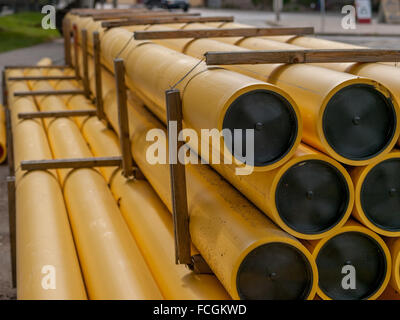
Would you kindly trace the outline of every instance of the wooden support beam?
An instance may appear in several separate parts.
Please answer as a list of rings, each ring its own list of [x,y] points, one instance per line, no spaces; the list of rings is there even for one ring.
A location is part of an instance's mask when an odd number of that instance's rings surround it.
[[[71,56],[71,40],[70,21],[66,18],[64,18],[63,21],[63,26],[62,30],[64,39],[64,60],[65,64],[70,66],[72,65]]]
[[[358,62],[362,63],[371,62],[393,62],[400,61],[400,50],[361,49],[329,49],[313,50],[302,50],[284,51],[280,50],[264,51],[251,51],[229,52],[208,52],[205,54],[206,60],[206,64],[211,65],[223,65],[246,64],[260,64],[283,63],[289,64],[300,63],[327,63],[350,62]]]
[[[7,183],[8,195],[8,203],[9,225],[9,229],[10,253],[11,262],[12,278],[12,285],[15,289],[17,285],[16,258],[16,185],[15,187],[16,181],[15,176],[8,176],[6,179]]]
[[[25,113],[19,113],[18,116],[19,119],[26,119],[45,118],[58,118],[65,117],[86,116],[96,116],[97,114],[97,110],[90,109],[92,110],[76,110],[54,111],[33,112]]]
[[[47,65],[43,66],[37,65],[8,65],[4,66],[4,69],[67,69],[71,67],[68,65]]]
[[[214,17],[162,17],[158,18],[146,17],[135,18],[123,20],[110,21],[106,21],[102,22],[102,28],[109,28],[125,26],[141,25],[150,24],[162,24],[185,23],[194,23],[217,22],[234,22],[234,16],[216,16]]]
[[[9,176],[15,176],[15,171],[14,152],[13,135],[11,123],[11,112],[9,108],[5,109],[6,122],[6,126],[7,142],[6,140],[7,148],[7,156],[9,171]]]
[[[73,80],[77,78],[74,76],[63,75],[61,76],[23,76],[9,77],[8,80],[13,81],[40,81],[59,80]]]
[[[200,13],[176,13],[164,12],[160,12],[150,11],[152,12],[134,13],[129,13],[110,15],[101,15],[93,16],[92,20],[97,21],[103,21],[119,19],[129,19],[145,17],[150,17],[154,18],[159,17],[187,17],[200,16]]]
[[[21,161],[21,170],[27,171],[38,170],[65,169],[87,168],[100,167],[116,167],[121,166],[122,162],[122,157],[95,157],[93,158],[81,158],[61,159],[39,160],[35,160]]]
[[[128,13],[133,12],[131,13],[140,12],[148,12],[150,11],[145,8],[130,8],[124,9],[121,8],[117,9],[73,9],[69,12],[72,14],[84,17],[94,16],[98,15],[102,15],[120,13]]]
[[[192,265],[191,248],[191,241],[189,229],[189,220],[187,200],[185,166],[175,159],[171,159],[173,152],[176,156],[176,150],[179,150],[183,146],[183,142],[178,140],[176,136],[174,142],[170,135],[168,136],[169,142],[170,169],[171,189],[175,238],[175,255],[176,263],[183,264]],[[179,90],[166,90],[167,121],[168,119],[168,133],[173,122],[176,123],[176,129],[179,133],[182,129],[182,105]]]
[[[83,76],[83,85],[86,98],[89,98],[90,96],[89,77],[88,60],[87,39],[87,31],[88,30],[84,29],[81,32],[81,40],[82,56]]]
[[[44,90],[42,91],[24,91],[14,92],[14,96],[31,96],[50,95],[77,95],[81,94],[84,95],[86,91],[82,90]]]
[[[2,69],[2,102],[5,107],[8,107],[8,93],[6,79],[6,70],[4,69]]]
[[[75,74],[78,79],[82,78],[81,77],[80,74],[79,63],[78,50],[79,52],[78,35],[77,26],[75,23],[73,26],[73,30],[74,48],[74,60]]]
[[[114,69],[116,85],[117,97],[118,111],[118,115],[120,134],[120,142],[122,157],[122,161],[123,175],[127,178],[133,176],[137,179],[143,179],[143,174],[138,170],[134,171],[133,166],[137,167],[137,166],[133,159],[131,151],[130,135],[129,130],[129,123],[127,107],[127,97],[125,79],[125,69],[123,59],[118,58],[114,60]]]
[[[101,59],[101,55],[100,53],[101,49],[100,45],[99,32],[95,31],[93,34],[93,52],[94,54],[93,58],[95,78],[96,101],[97,115],[99,119],[106,119],[104,111],[103,97],[102,88],[102,82]]]
[[[303,28],[244,28],[222,29],[206,29],[184,30],[175,30],[153,31],[138,31],[134,32],[134,38],[137,40],[164,39],[193,38],[197,39],[200,38],[234,37],[254,37],[265,36],[288,35],[299,35],[314,34],[314,27],[305,27]]]

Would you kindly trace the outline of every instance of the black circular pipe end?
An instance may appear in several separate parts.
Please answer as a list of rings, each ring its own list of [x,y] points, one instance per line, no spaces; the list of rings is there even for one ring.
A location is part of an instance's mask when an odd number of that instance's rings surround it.
[[[232,133],[232,142],[225,136],[225,142],[228,149],[236,158],[242,161],[246,160],[246,129],[254,129],[254,167],[260,167],[272,164],[283,158],[293,147],[298,135],[298,118],[291,104],[282,96],[275,92],[261,89],[251,91],[244,94],[237,98],[229,107],[225,115],[223,123],[223,129],[227,129]],[[235,136],[234,129],[242,129],[241,135]],[[235,145],[242,146],[240,150],[234,150]],[[235,139],[241,139],[239,144]]]
[[[346,179],[338,169],[329,163],[321,160],[305,160],[292,166],[283,174],[278,183],[275,195],[275,201],[277,210],[280,217],[284,223],[297,232],[309,235],[322,233],[329,230],[339,223],[343,218],[347,211],[350,199],[350,193]]]
[[[316,259],[319,275],[319,288],[325,295],[335,300],[360,300],[367,299],[376,293],[382,285],[386,277],[387,267],[387,260],[383,249],[377,241],[366,234],[360,232],[353,231],[341,233],[335,236],[327,241],[320,250]],[[355,287],[352,287],[351,280],[343,278],[347,276],[351,276],[349,271],[343,271],[343,267],[347,265],[354,267]],[[343,284],[344,280],[345,286]]]
[[[331,148],[338,154],[345,158],[356,161],[367,160],[374,157],[382,152],[391,142],[396,131],[397,122],[396,119],[396,113],[392,101],[386,97],[372,86],[365,84],[355,84],[344,88],[338,91],[329,101],[324,111],[322,123],[323,131],[326,139]]]
[[[289,244],[276,242],[262,245],[250,252],[242,262],[239,268],[237,276],[237,289],[240,298],[248,300],[303,300],[308,298],[313,285],[313,274],[311,265],[305,255],[297,248]]]
[[[369,171],[364,180],[360,192],[360,199],[362,210],[369,221],[379,228],[391,232],[396,232],[400,231],[400,158],[393,158],[381,162],[376,165]]]

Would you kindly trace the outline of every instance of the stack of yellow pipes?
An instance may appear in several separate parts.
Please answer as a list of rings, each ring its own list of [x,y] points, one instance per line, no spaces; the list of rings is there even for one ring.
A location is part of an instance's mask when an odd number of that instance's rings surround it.
[[[342,65],[246,65],[211,68],[199,61],[206,51],[242,51],[251,49],[288,50],[306,46],[326,47],[335,45],[304,37],[234,38],[140,41],[132,40],[132,31],[245,26],[234,24],[177,24],[140,26],[103,30],[100,22],[70,14],[65,18],[80,31],[87,28],[89,52],[93,54],[92,32],[100,33],[104,108],[110,126],[96,117],[20,120],[16,115],[21,112],[64,110],[84,110],[96,107],[82,95],[64,96],[12,97],[15,91],[83,88],[81,82],[76,80],[7,82],[14,140],[17,187],[17,271],[18,299],[315,299],[395,299],[400,291],[400,254],[399,173],[400,153],[394,149],[400,134],[400,69],[386,64]],[[224,163],[225,154],[217,153],[218,163],[194,164],[208,147],[210,161],[215,154],[213,147],[188,142],[190,150],[186,167],[190,231],[193,244],[192,252],[201,254],[215,275],[196,274],[175,262],[169,165],[149,159],[154,142],[147,138],[152,129],[158,129],[158,145],[167,145],[166,112],[164,92],[176,83],[181,92],[184,126],[200,134],[203,129],[255,129],[254,171],[249,175],[237,175],[237,165]],[[119,168],[80,169],[22,172],[19,167],[21,160],[120,156],[117,100],[113,74],[113,59],[118,56],[124,59],[128,89],[128,107],[132,156],[147,180],[125,180]],[[7,71],[7,75],[71,75],[72,69],[26,69]],[[95,78],[92,57],[88,60],[90,87],[94,94]],[[226,152],[234,154],[223,138],[218,137]],[[53,268],[56,272],[56,283],[51,277]]]
[[[292,144],[295,153],[276,165],[264,161],[267,171],[259,170],[249,176],[237,177],[229,166],[210,164],[269,217],[284,230],[300,239],[311,251],[318,264],[320,277],[318,295],[325,299],[375,299],[382,293],[390,278],[392,286],[398,289],[398,251],[395,247],[396,239],[399,235],[399,227],[396,215],[390,211],[396,204],[396,186],[387,187],[384,175],[395,175],[399,154],[393,149],[399,137],[398,119],[399,111],[396,96],[396,84],[373,77],[367,78],[339,72],[332,72],[319,66],[302,65],[290,66],[275,65],[235,66],[229,67],[235,74],[219,69],[207,68],[203,64],[177,87],[182,90],[183,108],[185,125],[198,131],[213,121],[221,118],[221,114],[215,115],[215,110],[222,109],[213,103],[214,85],[220,92],[239,92],[229,87],[240,80],[243,86],[252,87],[254,79],[244,80],[238,73],[275,85],[263,88],[285,97],[289,101],[296,115],[303,120],[302,141],[328,155],[328,158],[303,144]],[[76,23],[78,30],[99,31],[101,36],[103,64],[112,71],[112,60],[119,54],[126,62],[128,86],[162,122],[166,122],[162,93],[196,64],[206,51],[234,51],[250,49],[293,49],[297,48],[264,38],[235,39],[229,38],[192,40],[130,41],[132,31],[138,30],[190,28],[197,29],[211,27],[204,24],[141,26],[113,29],[105,32],[98,22],[71,17],[71,22]],[[364,272],[371,272],[367,278],[357,280],[365,286],[361,291],[351,291],[341,287],[342,268],[351,263]],[[302,187],[284,190],[289,196],[285,198],[279,187],[279,182],[290,185],[297,179],[312,179],[311,172],[321,177],[316,186],[305,183]],[[327,173],[320,174],[314,165],[317,159],[335,167],[340,172],[324,182]],[[336,206],[326,198],[334,197],[334,190],[324,190],[323,186],[335,184],[343,198],[337,198]],[[395,239],[386,241],[392,251],[393,261],[385,243],[378,234]],[[380,252],[373,260],[372,266],[367,263],[372,252]],[[376,194],[376,182],[383,184],[381,194]],[[304,171],[295,173],[296,164],[300,164]],[[344,168],[336,160],[344,164],[351,177],[350,182]],[[307,188],[318,188],[315,194],[306,192]],[[158,193],[157,180],[149,179]],[[341,250],[337,257],[332,254],[333,248]],[[390,66],[381,65],[395,73],[399,71]],[[324,205],[336,210],[329,215]],[[338,185],[338,180],[345,181],[343,190]],[[391,200],[390,204],[384,208],[377,207]],[[223,24],[227,27],[244,27],[239,25]],[[310,195],[315,207],[306,201]],[[301,128],[297,128],[297,135],[301,135]],[[222,128],[221,122],[213,127]],[[225,81],[217,81],[226,75]],[[112,97],[107,103],[111,103],[116,97]],[[196,145],[190,145],[197,152]],[[353,195],[356,203],[353,209]],[[350,211],[354,217],[349,220]],[[324,221],[321,216],[330,217]],[[376,198],[368,202],[371,196]]]

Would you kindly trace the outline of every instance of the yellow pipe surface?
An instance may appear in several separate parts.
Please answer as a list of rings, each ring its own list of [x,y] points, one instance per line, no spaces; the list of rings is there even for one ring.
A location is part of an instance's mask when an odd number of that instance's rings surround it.
[[[352,220],[349,220],[344,227],[333,234],[323,239],[310,241],[305,243],[315,259],[317,263],[319,275],[319,285],[317,291],[318,296],[325,300],[340,299],[338,300],[357,299],[374,300],[378,298],[386,288],[391,277],[392,267],[392,261],[390,252],[384,241],[374,232]],[[348,271],[343,271],[343,267],[347,265],[354,266],[355,289],[345,289],[343,286],[344,278]],[[358,288],[362,291],[353,291]]]
[[[301,255],[309,274],[309,280],[303,285],[310,290],[299,292],[297,298],[313,299],[317,278],[314,260],[309,259],[309,252],[294,238],[279,229],[265,217],[222,179],[205,165],[194,165],[186,164],[186,170],[188,189],[188,200],[190,215],[190,230],[193,243],[208,263],[225,288],[234,299],[243,298],[279,298],[268,291],[268,285],[258,293],[252,293],[254,286],[258,286],[264,281],[265,277],[259,279],[255,276],[256,282],[250,281],[253,285],[249,293],[239,292],[241,275],[239,268],[246,266],[244,261],[258,250],[262,250],[270,244],[284,244]],[[132,132],[132,151],[134,159],[169,210],[171,211],[171,202],[169,168],[167,164],[150,164],[146,158],[146,151],[151,143],[144,138],[150,129],[159,129],[164,127],[141,106],[129,104],[129,112],[130,128]],[[106,113],[115,130],[118,126],[117,109],[113,93],[105,102]],[[271,266],[269,261],[258,261],[264,265],[263,272]],[[167,145],[166,137],[160,137],[160,143]],[[289,265],[282,264],[278,273]]]
[[[393,148],[399,138],[400,132],[398,124],[400,120],[400,110],[397,102],[393,98],[387,82],[378,83],[373,80],[330,70],[316,66],[301,64],[290,65],[276,64],[265,64],[263,65],[234,65],[226,67],[232,70],[276,85],[292,96],[299,106],[303,121],[303,141],[324,152],[335,159],[343,163],[354,166],[363,166],[380,159]],[[381,99],[385,104],[392,105],[393,128],[391,133],[386,136],[383,143],[373,148],[370,146],[371,139],[350,146],[355,152],[345,151],[343,147],[339,146],[339,142],[333,142],[334,138],[326,135],[332,130],[326,127],[325,112],[330,104],[341,97],[345,91],[358,86],[373,87],[374,95],[381,96],[373,99]],[[286,44],[262,38],[218,38],[219,42],[211,39],[185,40],[159,40],[158,43],[165,45],[178,51],[198,58],[202,57],[206,51],[235,51],[258,50],[296,50],[296,46]],[[342,118],[342,122],[349,134],[341,140],[348,141],[363,127],[358,124],[352,124],[351,119]],[[187,24],[183,29],[198,29],[211,28],[205,25],[198,24]],[[356,114],[351,117],[359,116],[361,122],[368,126],[371,121],[375,123],[377,119],[370,119]],[[146,30],[156,30],[165,29],[166,26],[149,26]],[[243,27],[243,25],[229,23],[222,27]],[[356,95],[370,95],[370,88],[368,92],[354,93]],[[382,66],[374,63],[370,68]],[[359,113],[364,114],[360,109]]]

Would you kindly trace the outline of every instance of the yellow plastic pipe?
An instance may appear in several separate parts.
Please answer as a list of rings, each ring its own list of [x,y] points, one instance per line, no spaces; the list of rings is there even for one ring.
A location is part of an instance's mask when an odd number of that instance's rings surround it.
[[[116,198],[119,198],[120,209],[131,231],[135,237],[150,267],[163,295],[166,299],[191,300],[224,300],[231,299],[214,275],[210,275],[200,274],[196,275],[185,266],[175,264],[174,233],[171,216],[168,210],[155,193],[148,183],[142,180],[126,180],[119,171],[115,176],[111,183],[111,187]]]
[[[380,160],[367,166],[354,168],[350,170],[351,175],[355,186],[355,204],[353,214],[360,222],[373,231],[384,236],[391,237],[400,237],[400,219],[397,219],[399,207],[397,199],[399,188],[400,152],[395,149]]]
[[[20,164],[21,160],[51,159],[52,157],[45,133],[40,122],[33,120],[20,120],[16,123],[12,123],[14,138],[14,151],[17,183],[16,192],[17,261],[17,299],[86,299],[86,293],[65,206],[60,186],[53,172],[43,171],[37,171],[26,173],[20,171]],[[31,99],[21,99],[10,105],[10,109],[14,114],[24,109],[17,107],[23,102],[29,104],[24,108],[32,112],[37,110],[32,103]],[[16,118],[12,117],[13,122]]]
[[[364,78],[305,64],[286,65],[278,64],[266,64],[262,65],[232,65],[227,68],[276,85],[290,94],[295,100],[299,106],[303,121],[303,141],[324,152],[335,159],[343,163],[354,166],[366,165],[380,159],[393,148],[400,135],[399,125],[400,113],[398,102],[394,100],[391,93],[385,86],[370,79]],[[219,42],[211,39],[185,40],[159,40],[159,44],[164,44],[186,54],[199,58],[207,51],[285,50],[293,50],[297,47],[261,38],[218,38]],[[203,24],[187,24],[184,29],[194,29],[211,28]],[[152,26],[146,30],[157,30],[167,28],[163,26]],[[381,137],[374,141],[364,138],[368,135]],[[224,27],[236,27],[241,25],[225,23]],[[375,117],[370,115],[375,111]]]
[[[200,129],[216,129],[220,131],[224,128],[231,130],[235,128],[253,129],[256,123],[242,115],[258,114],[259,122],[263,124],[263,129],[255,132],[255,169],[261,171],[270,170],[279,166],[288,160],[293,153],[300,140],[301,130],[301,122],[296,104],[285,92],[275,86],[220,68],[207,68],[202,62],[189,75],[185,75],[199,63],[198,59],[191,58],[155,44],[131,40],[119,56],[125,59],[128,84],[160,119],[166,121],[165,97],[163,92],[183,79],[177,86],[181,90],[185,125],[196,130],[200,134]],[[123,29],[115,28],[105,33],[102,42],[102,52],[110,68],[112,61],[132,37],[131,33]],[[221,136],[221,145],[225,147],[224,155],[229,157],[231,152]],[[276,111],[278,118],[270,118]],[[266,143],[273,139],[281,142]]]
[[[65,199],[76,244],[88,293],[90,299],[162,299],[162,296],[138,248],[136,243],[123,219],[103,177],[95,169],[80,169],[74,170],[62,169],[58,171],[63,186]],[[72,158],[93,157],[78,128],[71,119],[60,118],[47,123],[47,131],[52,151],[56,158]],[[44,111],[51,109],[53,105],[47,97],[39,102],[40,109]],[[52,98],[58,99],[57,106],[68,110],[59,98],[53,96]],[[44,82],[48,88],[52,88],[49,83]]]
[[[68,219],[63,197],[59,183],[53,174],[45,171],[35,171],[25,175],[18,184],[16,191],[17,231],[17,298],[24,300],[44,300],[55,299],[59,300],[72,299],[86,299],[86,293]]]
[[[391,277],[392,265],[392,261],[390,252],[384,241],[374,232],[350,219],[343,228],[333,234],[323,239],[306,242],[305,244],[309,249],[316,261],[319,275],[319,283],[317,291],[318,296],[325,300],[375,300],[381,295],[387,286]]]
[[[309,252],[294,238],[282,231],[246,200],[235,190],[205,165],[193,165],[187,164],[186,168],[188,197],[190,217],[190,230],[193,243],[208,263],[229,294],[235,299],[253,299],[257,298],[270,299],[313,299],[317,279],[315,263],[309,256]],[[144,138],[150,129],[160,129],[164,127],[146,110],[141,106],[129,104],[129,112],[130,128],[132,132],[132,152],[135,160],[161,199],[171,212],[171,202],[169,168],[167,164],[150,164],[146,158],[146,151],[151,143]],[[106,113],[115,130],[119,127],[115,98],[111,93],[105,103]],[[280,289],[284,289],[287,283],[291,285],[295,273],[299,278],[299,290],[290,290],[285,294],[281,295]],[[290,257],[285,261],[273,258],[267,259],[263,254],[271,253],[279,246],[279,256],[284,257],[287,252]],[[243,272],[251,261],[261,268],[254,268],[251,277],[245,280]],[[271,280],[278,274],[282,280],[277,288],[269,285],[277,282]],[[161,137],[160,143],[166,143],[166,138]],[[265,270],[269,271],[269,277],[265,277]],[[257,258],[257,251],[261,255]]]
[[[6,139],[6,129],[5,112],[4,108],[1,104],[0,107],[0,163],[4,162],[7,156]]]
[[[379,63],[324,63],[319,65],[328,68],[353,74],[353,75],[365,77],[372,79],[381,83],[389,89],[397,101],[400,101],[400,70],[394,65]],[[309,37],[297,37],[292,36],[284,38],[279,38],[276,40],[284,41],[297,46],[301,49],[307,48],[320,49],[360,48],[358,46],[350,45],[328,40]]]

